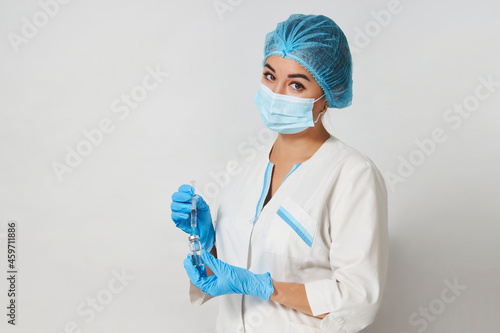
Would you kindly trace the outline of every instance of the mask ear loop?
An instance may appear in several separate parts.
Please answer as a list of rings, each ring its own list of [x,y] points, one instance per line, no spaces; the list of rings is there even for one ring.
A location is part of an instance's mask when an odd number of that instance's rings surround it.
[[[326,95],[324,93],[323,95],[316,99],[315,99],[313,103],[314,103],[319,100]]]
[[[322,114],[324,114],[326,112],[326,108],[324,111],[320,112],[317,118],[314,122],[315,123],[318,121]]]
[[[326,106],[325,109],[321,112],[319,114],[317,118],[314,122],[315,125],[316,123],[319,119],[321,116],[322,115],[326,112],[327,108]],[[322,98],[322,97],[326,95],[324,93],[322,96],[315,100],[315,102]]]

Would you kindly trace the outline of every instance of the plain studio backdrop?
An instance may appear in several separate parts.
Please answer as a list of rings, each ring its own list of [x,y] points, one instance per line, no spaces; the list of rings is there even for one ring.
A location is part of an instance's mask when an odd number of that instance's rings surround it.
[[[105,1],[7,0],[0,3],[0,116],[0,257],[2,276],[7,274],[7,224],[15,220],[17,227],[16,327],[7,324],[8,282],[4,277],[0,281],[1,332],[214,332],[218,301],[212,300],[200,308],[189,305],[188,282],[182,263],[188,252],[187,235],[175,227],[170,217],[171,194],[182,184],[196,178],[199,190],[210,203],[234,172],[234,161],[249,161],[271,135],[265,129],[253,99],[261,78],[264,36],[292,13],[323,14],[333,19],[345,31],[353,56],[354,101],[348,109],[330,109],[323,120],[330,133],[371,158],[385,175],[390,197],[390,263],[383,303],[374,323],[363,332],[395,333],[491,332],[500,330],[499,188],[500,48],[498,15],[500,5],[493,1],[432,1],[428,0],[354,1],[275,1],[211,0],[199,1],[123,0]]]

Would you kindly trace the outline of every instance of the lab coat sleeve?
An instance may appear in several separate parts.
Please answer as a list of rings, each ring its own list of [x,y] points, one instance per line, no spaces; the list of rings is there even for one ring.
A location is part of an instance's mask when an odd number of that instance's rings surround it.
[[[384,180],[376,166],[367,158],[355,155],[346,162],[336,183],[329,203],[331,248],[330,253],[331,279],[323,279],[305,283],[306,293],[313,315],[329,313],[321,322],[322,332],[358,332],[373,322],[381,302],[385,281],[388,262],[388,229],[387,192]]]
[[[205,303],[213,297],[209,295],[205,293],[204,293],[198,288],[190,281],[189,282],[189,291],[190,301],[192,305],[196,305],[199,306]]]

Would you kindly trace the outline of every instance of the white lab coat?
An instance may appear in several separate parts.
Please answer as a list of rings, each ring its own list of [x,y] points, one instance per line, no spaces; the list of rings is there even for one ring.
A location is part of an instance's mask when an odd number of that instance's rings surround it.
[[[269,189],[273,165],[269,160],[269,154],[274,142],[267,143],[256,157],[245,165],[240,173],[232,178],[220,195],[214,215],[218,258],[229,264],[246,268],[255,273],[270,272],[272,280],[305,284],[306,294],[314,316],[329,313],[324,319],[318,319],[272,301],[265,301],[255,297],[237,294],[220,296],[219,310],[216,327],[216,333],[255,332],[263,333],[292,332],[357,332],[373,322],[382,298],[388,261],[387,193],[383,177],[371,160],[331,135],[310,159],[293,167],[269,202],[262,208],[263,202]],[[190,296],[192,304],[201,304],[212,298],[190,283]]]

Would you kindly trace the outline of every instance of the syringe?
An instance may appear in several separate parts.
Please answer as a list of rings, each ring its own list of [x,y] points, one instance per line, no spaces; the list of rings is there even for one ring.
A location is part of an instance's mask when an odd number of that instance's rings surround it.
[[[199,240],[199,235],[196,235],[197,225],[197,214],[196,197],[195,193],[192,198],[191,219],[192,234],[188,238],[189,242],[189,246],[193,265],[197,268],[201,275],[202,276],[206,276],[206,269],[201,258],[201,244]],[[193,189],[195,188],[195,182],[193,179],[191,182]]]
[[[195,235],[197,226],[197,213],[196,198],[196,194],[193,194],[192,200],[191,203],[191,221],[192,235]],[[195,186],[195,180],[192,180],[191,182],[194,192]]]

